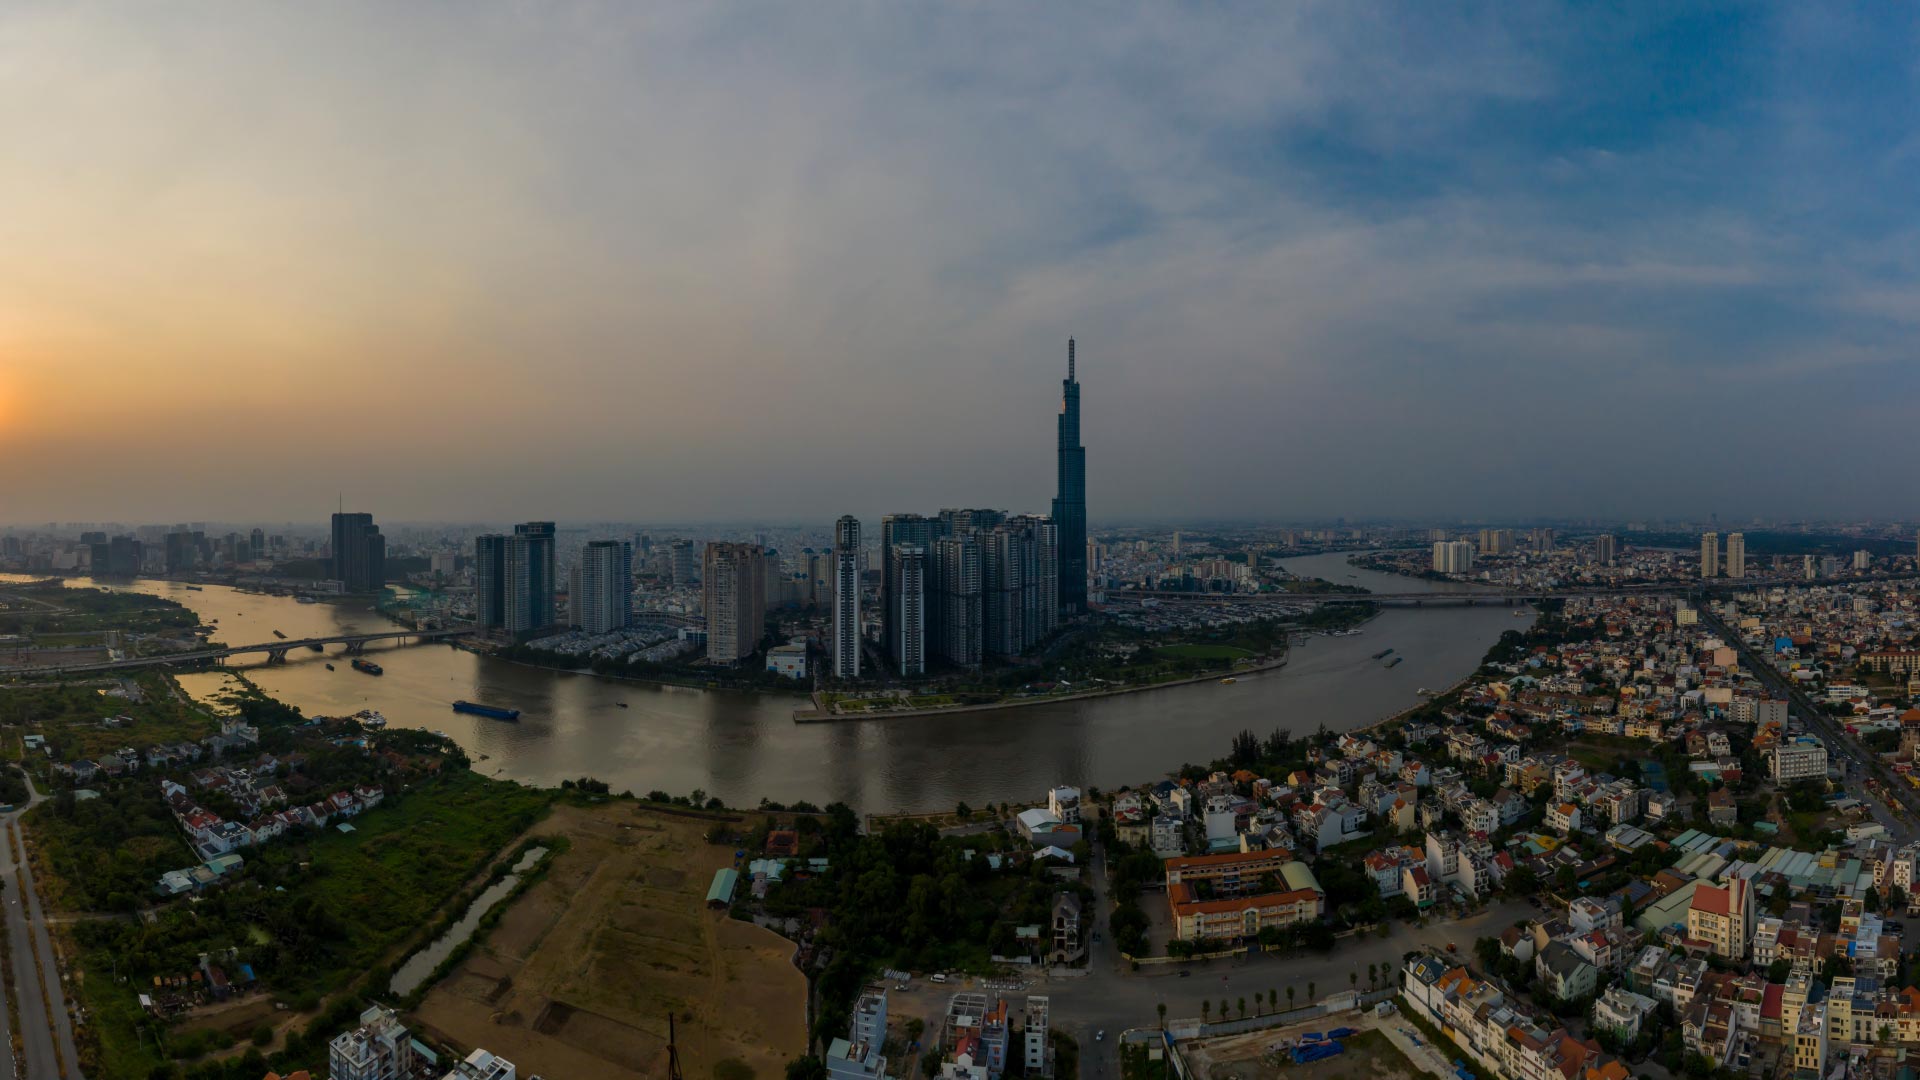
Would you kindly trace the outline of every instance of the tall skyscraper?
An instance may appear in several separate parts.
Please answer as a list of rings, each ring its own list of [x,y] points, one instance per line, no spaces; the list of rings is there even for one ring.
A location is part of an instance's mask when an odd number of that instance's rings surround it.
[[[689,539],[677,539],[672,541],[669,550],[669,572],[672,585],[676,587],[689,587],[696,582],[696,564],[693,541]]]
[[[1057,565],[1058,536],[1055,524],[1045,518],[1025,516],[1014,517],[978,537],[981,549],[982,607],[982,648],[985,655],[1011,657],[1021,655],[1050,634],[1058,624],[1060,578]]]
[[[1058,594],[1062,610],[1071,616],[1086,611],[1087,585],[1086,562],[1085,450],[1080,441],[1080,391],[1075,368],[1075,342],[1069,338],[1069,374],[1063,382],[1063,397],[1057,432],[1057,494],[1052,507],[1052,523],[1057,536]]]
[[[755,544],[711,542],[705,548],[702,574],[704,607],[707,626],[707,657],[710,662],[732,664],[749,657],[756,651],[765,631],[766,560],[764,550]]]
[[[477,537],[475,543],[475,621],[479,626],[489,628],[504,628],[506,619],[506,555],[509,538],[502,534],[485,534]]]
[[[955,666],[977,668],[983,661],[983,604],[981,548],[974,530],[936,538],[931,552],[928,597],[929,651]]]
[[[249,532],[249,543],[252,559],[258,560],[266,554],[267,549],[266,538],[263,529],[256,527]]]
[[[860,618],[861,580],[860,567],[860,522],[849,514],[836,521],[832,559],[833,617],[832,670],[835,678],[850,679],[859,677],[862,644]]]
[[[515,637],[527,635],[554,625],[556,621],[555,602],[555,526],[553,522],[530,522],[516,525],[513,535],[507,538],[504,560],[504,628]]]
[[[893,548],[902,544],[918,547],[924,552],[939,533],[940,521],[918,514],[888,514],[882,518],[879,563],[881,571],[881,638],[883,654],[898,667],[902,657],[894,651],[901,639],[895,622],[899,607],[894,594]]]
[[[927,568],[926,547],[915,543],[896,543],[889,549],[888,578],[891,609],[889,651],[899,673],[904,676],[923,674],[926,669],[926,572]]]
[[[1702,534],[1700,559],[1701,577],[1707,579],[1719,577],[1719,549],[1717,532],[1708,531]]]
[[[384,539],[369,513],[334,513],[331,523],[331,576],[348,593],[365,593],[380,590],[385,584],[385,546]]]
[[[582,550],[577,572],[578,587],[571,596],[573,620],[586,633],[603,634],[626,628],[631,620],[632,566],[632,546],[626,541],[601,540],[589,543]]]
[[[1612,565],[1616,558],[1616,538],[1610,534],[1602,534],[1595,538],[1595,562],[1602,565]]]
[[[1727,535],[1726,548],[1726,570],[1728,578],[1744,579],[1746,566],[1744,543],[1744,534],[1740,532],[1732,532]]]

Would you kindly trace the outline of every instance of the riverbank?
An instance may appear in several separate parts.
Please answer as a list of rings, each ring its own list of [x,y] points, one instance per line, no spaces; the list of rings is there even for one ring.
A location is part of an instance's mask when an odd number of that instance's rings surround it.
[[[499,654],[456,642],[450,642],[454,647],[494,661],[539,670],[587,676],[596,679],[647,686],[677,687],[696,690],[764,694],[776,696],[811,697],[811,691],[756,684],[730,684],[720,680],[691,678],[680,680],[658,677],[642,677],[601,673],[588,668],[571,668],[506,657]]]
[[[823,714],[819,708],[793,711],[793,721],[800,724],[902,719],[975,712],[994,712],[1017,708],[1084,701],[1209,682],[1218,682],[1280,669],[1286,665],[1288,659],[1281,657],[1248,667],[1211,672],[1162,682],[1109,688],[1064,695],[1024,698],[1011,698],[988,703],[870,711],[859,714]]]

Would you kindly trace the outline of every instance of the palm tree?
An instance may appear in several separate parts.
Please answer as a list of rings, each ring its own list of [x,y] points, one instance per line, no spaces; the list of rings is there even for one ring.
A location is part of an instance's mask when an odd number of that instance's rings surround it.
[[[1316,984],[1311,980],[1307,985],[1307,996],[1310,1004],[1313,1003],[1316,997]]]
[[[1370,990],[1377,988],[1378,978],[1378,969],[1376,964],[1370,963],[1368,972],[1369,978]]]
[[[1238,1012],[1243,1019],[1247,1014],[1246,1000],[1244,996],[1240,996],[1237,1001]]]
[[[1228,1017],[1229,1003],[1226,999],[1222,999],[1219,1005],[1219,1010],[1221,1014],[1223,1021]]]
[[[1270,988],[1268,992],[1269,1003],[1276,1012],[1278,1008],[1279,991],[1274,988]]]
[[[1286,990],[1286,993],[1289,1004],[1289,1011],[1293,1010],[1296,993],[1295,987],[1289,985]]]
[[[1212,1005],[1211,1000],[1203,1000],[1202,1006],[1203,1020],[1203,1024],[1209,1022]]]
[[[1357,990],[1357,986],[1358,974],[1357,969],[1350,971],[1350,988]]]
[[[1165,1031],[1165,1019],[1167,1011],[1166,1003],[1162,1002],[1157,1005],[1157,1010],[1160,1029]]]

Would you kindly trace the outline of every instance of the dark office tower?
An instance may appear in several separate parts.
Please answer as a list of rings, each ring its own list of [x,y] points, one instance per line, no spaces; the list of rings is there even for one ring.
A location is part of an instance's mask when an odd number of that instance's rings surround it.
[[[184,573],[195,569],[198,561],[198,547],[193,533],[185,531],[168,532],[165,539],[166,567],[168,574]]]
[[[257,560],[265,556],[267,550],[266,537],[263,530],[259,528],[253,528],[249,535],[249,545],[252,559]]]
[[[898,608],[894,593],[893,548],[902,544],[918,547],[924,553],[938,533],[939,521],[917,514],[891,514],[882,517],[879,557],[881,572],[881,610],[882,650],[886,657],[898,665],[902,658],[895,650],[899,642],[899,632],[895,624]]]
[[[110,546],[106,541],[89,543],[86,545],[89,551],[89,564],[92,576],[96,577],[105,576],[109,573],[110,559]]]
[[[928,592],[928,651],[956,666],[976,668],[982,664],[983,608],[981,550],[976,534],[972,530],[937,538],[933,543]]]
[[[888,631],[892,635],[888,642],[889,654],[893,657],[898,673],[904,676],[924,674],[925,670],[927,626],[926,613],[926,548],[918,543],[901,542],[890,546],[887,578],[891,607],[889,612]]]
[[[696,582],[696,564],[693,541],[689,539],[677,539],[672,541],[669,550],[669,571],[672,585],[676,587],[687,587]]]
[[[139,574],[143,558],[143,544],[133,536],[118,536],[109,541],[109,562],[105,572],[116,577],[132,577]],[[103,572],[96,566],[95,575]]]
[[[90,546],[96,544],[102,544],[108,542],[108,534],[104,531],[83,531],[80,537],[80,543]]]
[[[510,538],[501,534],[486,534],[475,538],[475,621],[478,626],[490,628],[504,628],[505,622],[506,554]]]
[[[555,525],[551,522],[529,522],[515,526],[514,534],[508,538],[505,560],[504,627],[510,634],[523,637],[555,624]]]
[[[833,617],[832,670],[835,678],[851,679],[859,677],[862,642],[860,610],[861,588],[861,534],[859,521],[850,515],[836,521],[832,562]]]
[[[385,542],[369,513],[337,513],[332,516],[331,548],[333,580],[341,582],[343,591],[350,593],[364,593],[382,589],[385,581]]]
[[[1069,338],[1069,374],[1063,382],[1063,399],[1058,424],[1057,496],[1052,505],[1052,520],[1057,533],[1058,597],[1063,612],[1071,616],[1085,611],[1087,587],[1086,556],[1085,450],[1080,441],[1080,390],[1075,371],[1075,343]]]

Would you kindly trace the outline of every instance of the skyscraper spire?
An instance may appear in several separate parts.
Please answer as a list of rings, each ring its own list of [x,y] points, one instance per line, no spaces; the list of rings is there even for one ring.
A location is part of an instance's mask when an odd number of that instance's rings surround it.
[[[1069,339],[1069,376],[1063,381],[1061,410],[1057,432],[1057,495],[1051,506],[1057,545],[1058,598],[1061,610],[1070,615],[1085,612],[1087,593],[1086,558],[1085,451],[1080,439],[1080,390],[1076,376],[1075,340]]]

